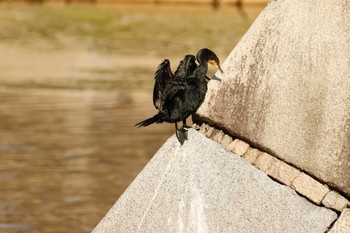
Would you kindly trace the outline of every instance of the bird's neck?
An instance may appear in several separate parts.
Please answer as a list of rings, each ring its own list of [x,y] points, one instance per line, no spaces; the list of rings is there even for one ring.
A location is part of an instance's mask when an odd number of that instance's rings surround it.
[[[205,79],[205,76],[208,70],[208,63],[205,59],[201,58],[198,59],[199,65],[196,71],[199,76],[202,77],[202,75]]]

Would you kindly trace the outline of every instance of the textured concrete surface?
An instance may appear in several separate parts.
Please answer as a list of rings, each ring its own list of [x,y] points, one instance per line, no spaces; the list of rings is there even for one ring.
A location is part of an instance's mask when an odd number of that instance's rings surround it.
[[[340,218],[336,221],[333,227],[329,232],[330,233],[350,233],[350,209],[345,209],[341,214]]]
[[[271,155],[267,153],[261,153],[257,159],[254,163],[254,165],[264,172],[267,173],[267,172],[278,160],[276,158]]]
[[[253,164],[257,159],[258,157],[262,152],[256,149],[249,148],[247,152],[243,157],[243,158]]]
[[[280,182],[288,186],[291,186],[292,182],[297,176],[301,174],[301,171],[289,165],[282,161],[279,160],[273,164],[267,171],[267,174],[275,179]]]
[[[240,156],[243,156],[247,151],[249,147],[249,146],[250,145],[245,142],[241,140],[236,139],[235,138],[235,142],[237,140],[237,142],[234,147],[232,151],[234,153]]]
[[[210,138],[214,141],[220,143],[221,143],[222,140],[224,136],[224,134],[222,130],[214,130],[214,131]]]
[[[321,203],[326,207],[340,212],[350,204],[350,201],[336,191],[329,189],[327,185],[323,184],[306,174],[297,168],[290,165],[272,155],[251,147],[248,143],[240,144],[242,145],[247,144],[247,149],[243,154],[243,155],[236,153],[236,146],[243,141],[236,139],[233,141],[231,137],[224,133],[223,139],[227,136],[231,139],[231,143],[221,140],[220,144],[226,149],[237,155],[241,156],[246,160],[261,170],[275,180],[296,190],[300,195],[304,196],[316,204],[321,205]],[[221,132],[220,130],[210,127],[205,124],[196,127],[197,130],[201,129],[200,133],[206,136],[206,131]],[[216,137],[216,135],[209,137],[211,138]]]
[[[350,4],[348,0],[321,1],[317,0],[272,0],[257,19],[223,64],[224,76],[218,75],[222,82],[210,82],[206,100],[198,111],[199,116],[211,121],[233,135],[237,136],[293,165],[298,167],[350,197],[350,71]]]
[[[265,232],[298,232],[320,232],[324,233],[337,217],[336,213],[328,209],[314,205],[299,195],[293,190],[272,180],[265,174],[240,157],[229,152],[216,142],[206,138],[200,133],[191,129],[189,133],[189,140],[181,147],[175,136],[171,137],[161,148],[93,231],[94,233],[119,232],[125,233],[146,232],[236,232],[244,233]]]
[[[317,204],[320,204],[323,199],[327,194],[330,191],[328,187],[322,184],[311,177],[304,173],[300,173],[292,182],[291,187],[297,191],[297,192],[306,197]]]
[[[344,209],[350,204],[349,201],[342,196],[338,193],[334,191],[330,191],[325,197],[322,201],[322,204],[327,207],[341,212]]]
[[[221,143],[221,144],[224,148],[228,149],[228,145],[233,141],[232,137],[228,136],[230,135],[225,134],[220,143]]]

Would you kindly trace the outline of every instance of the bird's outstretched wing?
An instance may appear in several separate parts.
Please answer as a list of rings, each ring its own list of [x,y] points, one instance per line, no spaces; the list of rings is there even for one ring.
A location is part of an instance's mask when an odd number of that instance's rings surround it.
[[[162,110],[162,106],[164,102],[165,96],[165,89],[167,84],[174,76],[174,75],[171,70],[170,65],[170,61],[166,58],[159,66],[155,74],[155,83],[153,93],[153,101],[154,105],[157,109],[161,111]]]
[[[160,64],[155,74],[155,84],[153,94],[153,101],[154,105],[158,110],[162,111],[164,106],[164,102],[172,101],[175,97],[177,98],[181,96],[186,87],[186,80],[185,82],[186,77],[190,76],[197,66],[195,56],[191,55],[186,55],[184,59],[180,61],[179,65],[174,75],[170,68],[170,62],[167,58]]]
[[[194,55],[186,55],[184,59],[180,61],[180,62],[176,71],[175,72],[175,77],[180,78],[185,78],[191,74],[197,66],[196,62],[196,59]]]
[[[162,107],[167,108],[169,104],[173,106],[173,104],[177,105],[181,102],[185,102],[185,95],[184,93],[188,86],[188,79],[197,67],[196,61],[196,57],[192,55],[186,55],[183,60],[181,60],[175,72],[174,77],[169,81],[165,87],[164,94],[164,100],[163,105],[167,105]],[[178,102],[178,104],[175,104],[175,102]]]

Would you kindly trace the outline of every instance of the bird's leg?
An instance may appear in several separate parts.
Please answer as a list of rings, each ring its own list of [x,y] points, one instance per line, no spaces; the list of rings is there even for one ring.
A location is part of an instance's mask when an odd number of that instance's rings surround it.
[[[182,127],[178,130],[185,139],[186,141],[188,138],[188,128],[189,128],[191,127],[187,126],[186,122],[186,118],[185,120],[184,118]]]
[[[186,120],[187,119],[183,120],[183,125],[180,130],[182,134],[185,138],[187,141],[188,137],[187,128],[189,128],[186,124]]]
[[[182,128],[186,130],[190,128],[191,128],[191,127],[187,125],[186,120],[188,119],[185,119],[183,120],[183,124]]]
[[[181,145],[183,145],[184,141],[188,139],[187,136],[187,131],[183,129],[183,127],[179,129],[176,121],[175,125],[176,131],[176,135]]]

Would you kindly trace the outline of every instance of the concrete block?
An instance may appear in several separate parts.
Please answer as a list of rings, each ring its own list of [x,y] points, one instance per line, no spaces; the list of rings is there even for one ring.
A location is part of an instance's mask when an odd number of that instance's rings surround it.
[[[304,173],[302,173],[294,179],[291,185],[291,187],[297,191],[299,193],[315,203],[319,205],[328,192],[330,191],[328,187],[322,184],[314,179],[308,175]]]
[[[193,123],[192,126],[192,128],[196,130],[200,130],[200,126],[195,123]]]
[[[271,151],[284,161],[300,168],[318,179],[335,187],[350,196],[350,74],[349,70],[350,52],[349,40],[350,30],[350,2],[346,0],[321,1],[317,0],[272,0],[265,8],[222,65],[225,75],[215,74],[223,81],[219,82],[214,80],[209,82],[205,100],[197,112],[199,116],[214,122],[231,134],[247,139],[258,147]]]
[[[298,233],[302,232],[315,233],[325,232],[337,216],[335,212],[326,208],[317,206],[296,194],[295,191],[272,180],[265,174],[240,157],[234,156],[220,145],[205,137],[194,129],[189,129],[188,133],[189,139],[181,146],[175,136],[171,137],[160,149],[92,232],[100,233],[175,232],[233,232],[246,233],[259,232],[272,233],[279,232]]]
[[[253,164],[254,164],[260,154],[264,153],[256,149],[250,148],[249,147],[247,151],[244,155],[243,158]]]
[[[266,173],[277,161],[277,159],[269,154],[267,153],[263,153],[259,155],[259,156],[254,163],[255,166]]]
[[[250,145],[245,142],[241,140],[237,140],[239,141],[236,143],[232,152],[240,156],[243,156],[247,151],[249,147],[249,146]]]
[[[335,223],[333,227],[329,232],[330,233],[350,233],[350,208],[343,210],[339,218]]]
[[[209,125],[203,123],[200,127],[199,132],[203,134],[205,134],[205,132],[209,129]]]
[[[221,141],[224,136],[224,134],[222,130],[215,129],[210,137],[213,141],[220,143],[221,143]]]
[[[213,133],[215,128],[213,127],[208,126],[207,129],[207,130],[204,134],[205,136],[209,138],[212,134]]]
[[[267,170],[267,174],[280,182],[288,186],[290,186],[292,182],[297,176],[301,174],[301,171],[293,167],[282,161],[278,160],[269,168]]]
[[[225,148],[228,149],[228,146],[233,140],[229,135],[225,134],[221,141],[221,145]]]
[[[228,150],[232,152],[233,152],[235,147],[239,141],[238,139],[234,139],[227,147]]]
[[[325,197],[322,201],[322,204],[327,207],[338,211],[340,212],[344,209],[346,208],[349,203],[349,201],[345,198],[335,191],[330,191]]]

